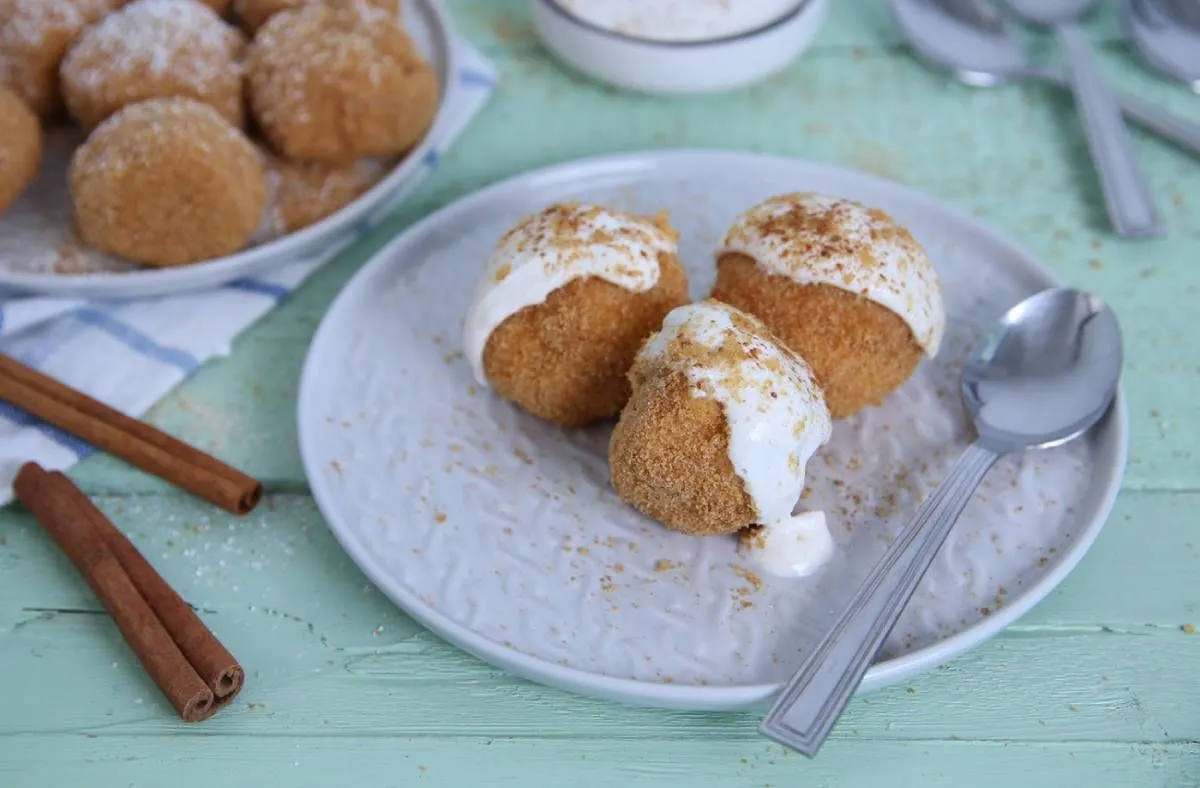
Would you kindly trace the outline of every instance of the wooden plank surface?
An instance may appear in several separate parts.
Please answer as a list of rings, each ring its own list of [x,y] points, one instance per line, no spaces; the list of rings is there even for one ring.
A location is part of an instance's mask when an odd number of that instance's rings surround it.
[[[241,659],[251,676],[240,705],[203,730],[224,735],[271,736],[281,731],[320,733],[327,720],[342,734],[537,736],[547,730],[582,739],[708,738],[757,741],[753,716],[666,713],[579,699],[508,676],[449,646],[401,614],[370,586],[339,548],[306,495],[276,496],[246,520],[212,512],[210,507],[164,495],[98,499],[113,521],[132,528],[133,540]],[[1200,636],[1184,630],[1200,620],[1200,585],[1187,582],[1200,572],[1200,543],[1167,527],[1200,505],[1200,494],[1134,493],[1124,498],[1107,531],[1073,577],[1032,613],[992,642],[915,681],[858,699],[837,736],[893,740],[1180,742],[1200,735],[1194,710],[1181,692],[1200,662]],[[109,733],[161,735],[180,729],[85,586],[32,520],[24,516],[9,523],[0,571],[5,578],[5,607],[0,612],[0,674],[23,676],[9,699],[25,713],[0,722],[0,740],[22,734]],[[1111,583],[1112,565],[1156,566],[1157,586],[1135,595]],[[51,683],[61,698],[88,698],[87,704],[38,704],[38,694]]]
[[[945,786],[1200,786],[1200,461],[1194,448],[1200,356],[1191,340],[1200,284],[1200,160],[1138,132],[1136,146],[1171,222],[1171,237],[1155,241],[1118,241],[1109,234],[1071,105],[1063,95],[1040,85],[969,90],[913,62],[888,26],[881,1],[837,0],[818,46],[784,75],[739,94],[662,101],[608,90],[564,71],[538,46],[520,0],[460,0],[451,4],[460,29],[498,64],[505,84],[429,181],[387,226],[348,252],[237,342],[231,357],[210,364],[156,407],[150,420],[267,480],[273,495],[249,518],[229,518],[108,457],[94,457],[72,471],[245,663],[250,679],[236,706],[198,727],[177,723],[84,586],[29,517],[13,509],[0,513],[0,673],[11,680],[0,717],[0,787],[211,785],[216,767],[230,786],[416,785],[664,785],[687,777],[698,785]],[[857,699],[816,763],[783,753],[757,736],[755,715],[662,712],[584,700],[514,678],[457,651],[410,621],[375,591],[335,544],[309,498],[294,439],[296,381],[310,336],[341,284],[396,231],[460,194],[530,168],[616,150],[682,146],[750,149],[834,162],[900,180],[971,211],[1028,247],[1066,280],[1098,292],[1115,305],[1126,333],[1133,442],[1126,482],[1114,516],[1077,572],[1032,613],[984,646],[912,682]],[[1109,14],[1090,27],[1102,45],[1101,64],[1114,81],[1200,121],[1200,99],[1143,71],[1127,54]]]
[[[0,762],[0,780],[36,768],[53,785],[173,786],[199,788],[213,784],[315,788],[346,784],[377,786],[546,786],[673,785],[752,786],[756,788],[969,785],[973,788],[1012,788],[1015,773],[1028,788],[1062,788],[1066,786],[1195,786],[1200,778],[1192,752],[1182,745],[1080,743],[999,745],[964,742],[832,742],[815,763],[766,744],[683,739],[647,746],[625,741],[451,737],[405,738],[324,735],[319,738],[284,734],[255,740],[228,737],[182,736],[154,746],[147,738],[106,735],[91,738],[48,736],[40,740],[56,757],[48,765],[27,748]]]

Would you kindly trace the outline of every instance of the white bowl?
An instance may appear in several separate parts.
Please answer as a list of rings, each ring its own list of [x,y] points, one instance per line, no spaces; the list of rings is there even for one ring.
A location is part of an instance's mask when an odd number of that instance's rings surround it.
[[[578,17],[553,0],[532,0],[535,25],[545,45],[560,59],[582,72],[615,86],[642,92],[662,94],[679,94],[723,91],[742,87],[762,80],[786,68],[813,42],[825,19],[828,0],[798,0],[795,7],[780,18],[760,28],[724,37],[702,40],[660,40],[638,37],[595,25]]]

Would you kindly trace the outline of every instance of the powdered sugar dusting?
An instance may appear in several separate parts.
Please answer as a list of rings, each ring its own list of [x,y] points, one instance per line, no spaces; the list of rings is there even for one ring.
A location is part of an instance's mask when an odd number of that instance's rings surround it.
[[[357,188],[375,183],[394,162],[390,160],[369,158],[360,160],[346,167],[331,168],[322,170],[320,176],[315,178],[295,178],[285,179],[284,184],[294,190],[294,194],[284,195],[295,199],[326,203],[335,198],[343,190]]]
[[[310,110],[312,75],[321,74],[327,80],[366,77],[367,84],[374,87],[381,83],[384,64],[390,69],[415,70],[423,65],[419,54],[403,29],[390,24],[396,20],[384,10],[363,0],[329,6],[317,5],[274,15],[256,34],[249,57],[252,98],[261,121],[267,125],[278,117],[288,117],[290,124],[303,127],[312,122]]]
[[[12,87],[41,114],[51,113],[57,105],[57,70],[60,59],[76,35],[87,25],[109,11],[116,0],[0,0],[0,81]]]
[[[265,152],[268,184],[268,204],[262,224],[254,237],[274,237],[301,229],[320,220],[349,203],[376,184],[397,161],[393,159],[367,158],[344,165],[333,166],[316,163],[299,163],[284,160]]]
[[[50,31],[61,29],[78,29],[89,21],[84,15],[84,5],[71,0],[0,0],[0,67],[4,62],[4,53],[11,51],[27,51],[43,44]]]
[[[207,6],[195,0],[137,0],[121,10],[106,17],[86,32],[63,60],[62,75],[68,103],[92,102],[111,105],[120,103],[122,98],[134,100],[163,92],[181,92],[196,98],[218,97],[236,101],[240,108],[241,55],[246,41],[237,30],[223,21]]]
[[[75,167],[93,167],[99,170],[123,170],[132,164],[134,159],[140,157],[147,137],[166,146],[176,142],[197,147],[206,152],[211,150],[209,139],[218,139],[224,144],[243,146],[259,155],[244,135],[224,121],[216,110],[206,104],[185,98],[164,98],[140,102],[126,107],[103,122],[89,137],[83,150],[75,154]],[[137,129],[136,136],[130,136],[130,129]],[[98,145],[102,139],[108,144]]]

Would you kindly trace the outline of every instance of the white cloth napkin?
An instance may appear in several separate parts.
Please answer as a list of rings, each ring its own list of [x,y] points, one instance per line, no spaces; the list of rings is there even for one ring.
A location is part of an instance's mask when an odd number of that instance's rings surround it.
[[[73,299],[34,297],[14,299],[0,303],[0,350],[133,417],[140,416],[212,357],[228,355],[234,338],[272,309],[338,252],[334,251],[321,258],[296,261],[262,276],[239,280],[218,288],[180,295],[119,302],[90,302]],[[23,462],[35,461],[47,469],[65,470],[95,451],[94,447],[35,418],[8,404],[0,401],[0,506],[13,500],[12,482]],[[444,135],[434,142],[433,154],[424,157],[419,172],[401,188],[410,190],[425,176],[486,103],[498,82],[498,72],[483,55],[465,43],[460,43],[460,67],[456,76],[463,88],[457,105],[448,106]]]

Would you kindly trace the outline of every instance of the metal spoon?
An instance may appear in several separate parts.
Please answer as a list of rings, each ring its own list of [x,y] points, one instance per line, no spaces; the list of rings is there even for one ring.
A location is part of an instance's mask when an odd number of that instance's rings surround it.
[[[1195,92],[1200,93],[1200,3],[1193,0],[1122,0],[1119,11],[1120,21],[1125,34],[1143,60],[1153,68],[1173,79],[1183,82]]]
[[[1159,0],[1158,4],[1180,25],[1193,31],[1200,31],[1200,3],[1195,0]]]
[[[1064,51],[1069,65],[1073,90],[1093,159],[1098,171],[1107,210],[1115,231],[1121,236],[1136,237],[1159,235],[1164,229],[1161,215],[1155,203],[1147,181],[1134,155],[1131,139],[1114,98],[1102,79],[1096,64],[1091,43],[1076,22],[1090,10],[1094,0],[1006,0],[1009,7],[1029,22],[1053,28]]]
[[[973,86],[988,87],[1023,80],[1039,80],[1062,87],[1070,86],[1066,71],[1035,66],[1006,22],[980,0],[890,0],[893,19],[917,56],[936,69],[948,71],[962,83]],[[1127,118],[1196,155],[1200,155],[1200,126],[1131,94],[1118,92],[1116,97]]]
[[[841,617],[785,687],[759,729],[765,735],[812,758],[817,753],[977,487],[1002,455],[1061,445],[1085,433],[1107,413],[1118,389],[1123,354],[1120,330],[1113,312],[1095,296],[1069,289],[1050,289],[1032,296],[1009,310],[994,328],[974,345],[963,371],[962,396],[978,434],[935,492],[918,508],[910,522],[869,575]]]

